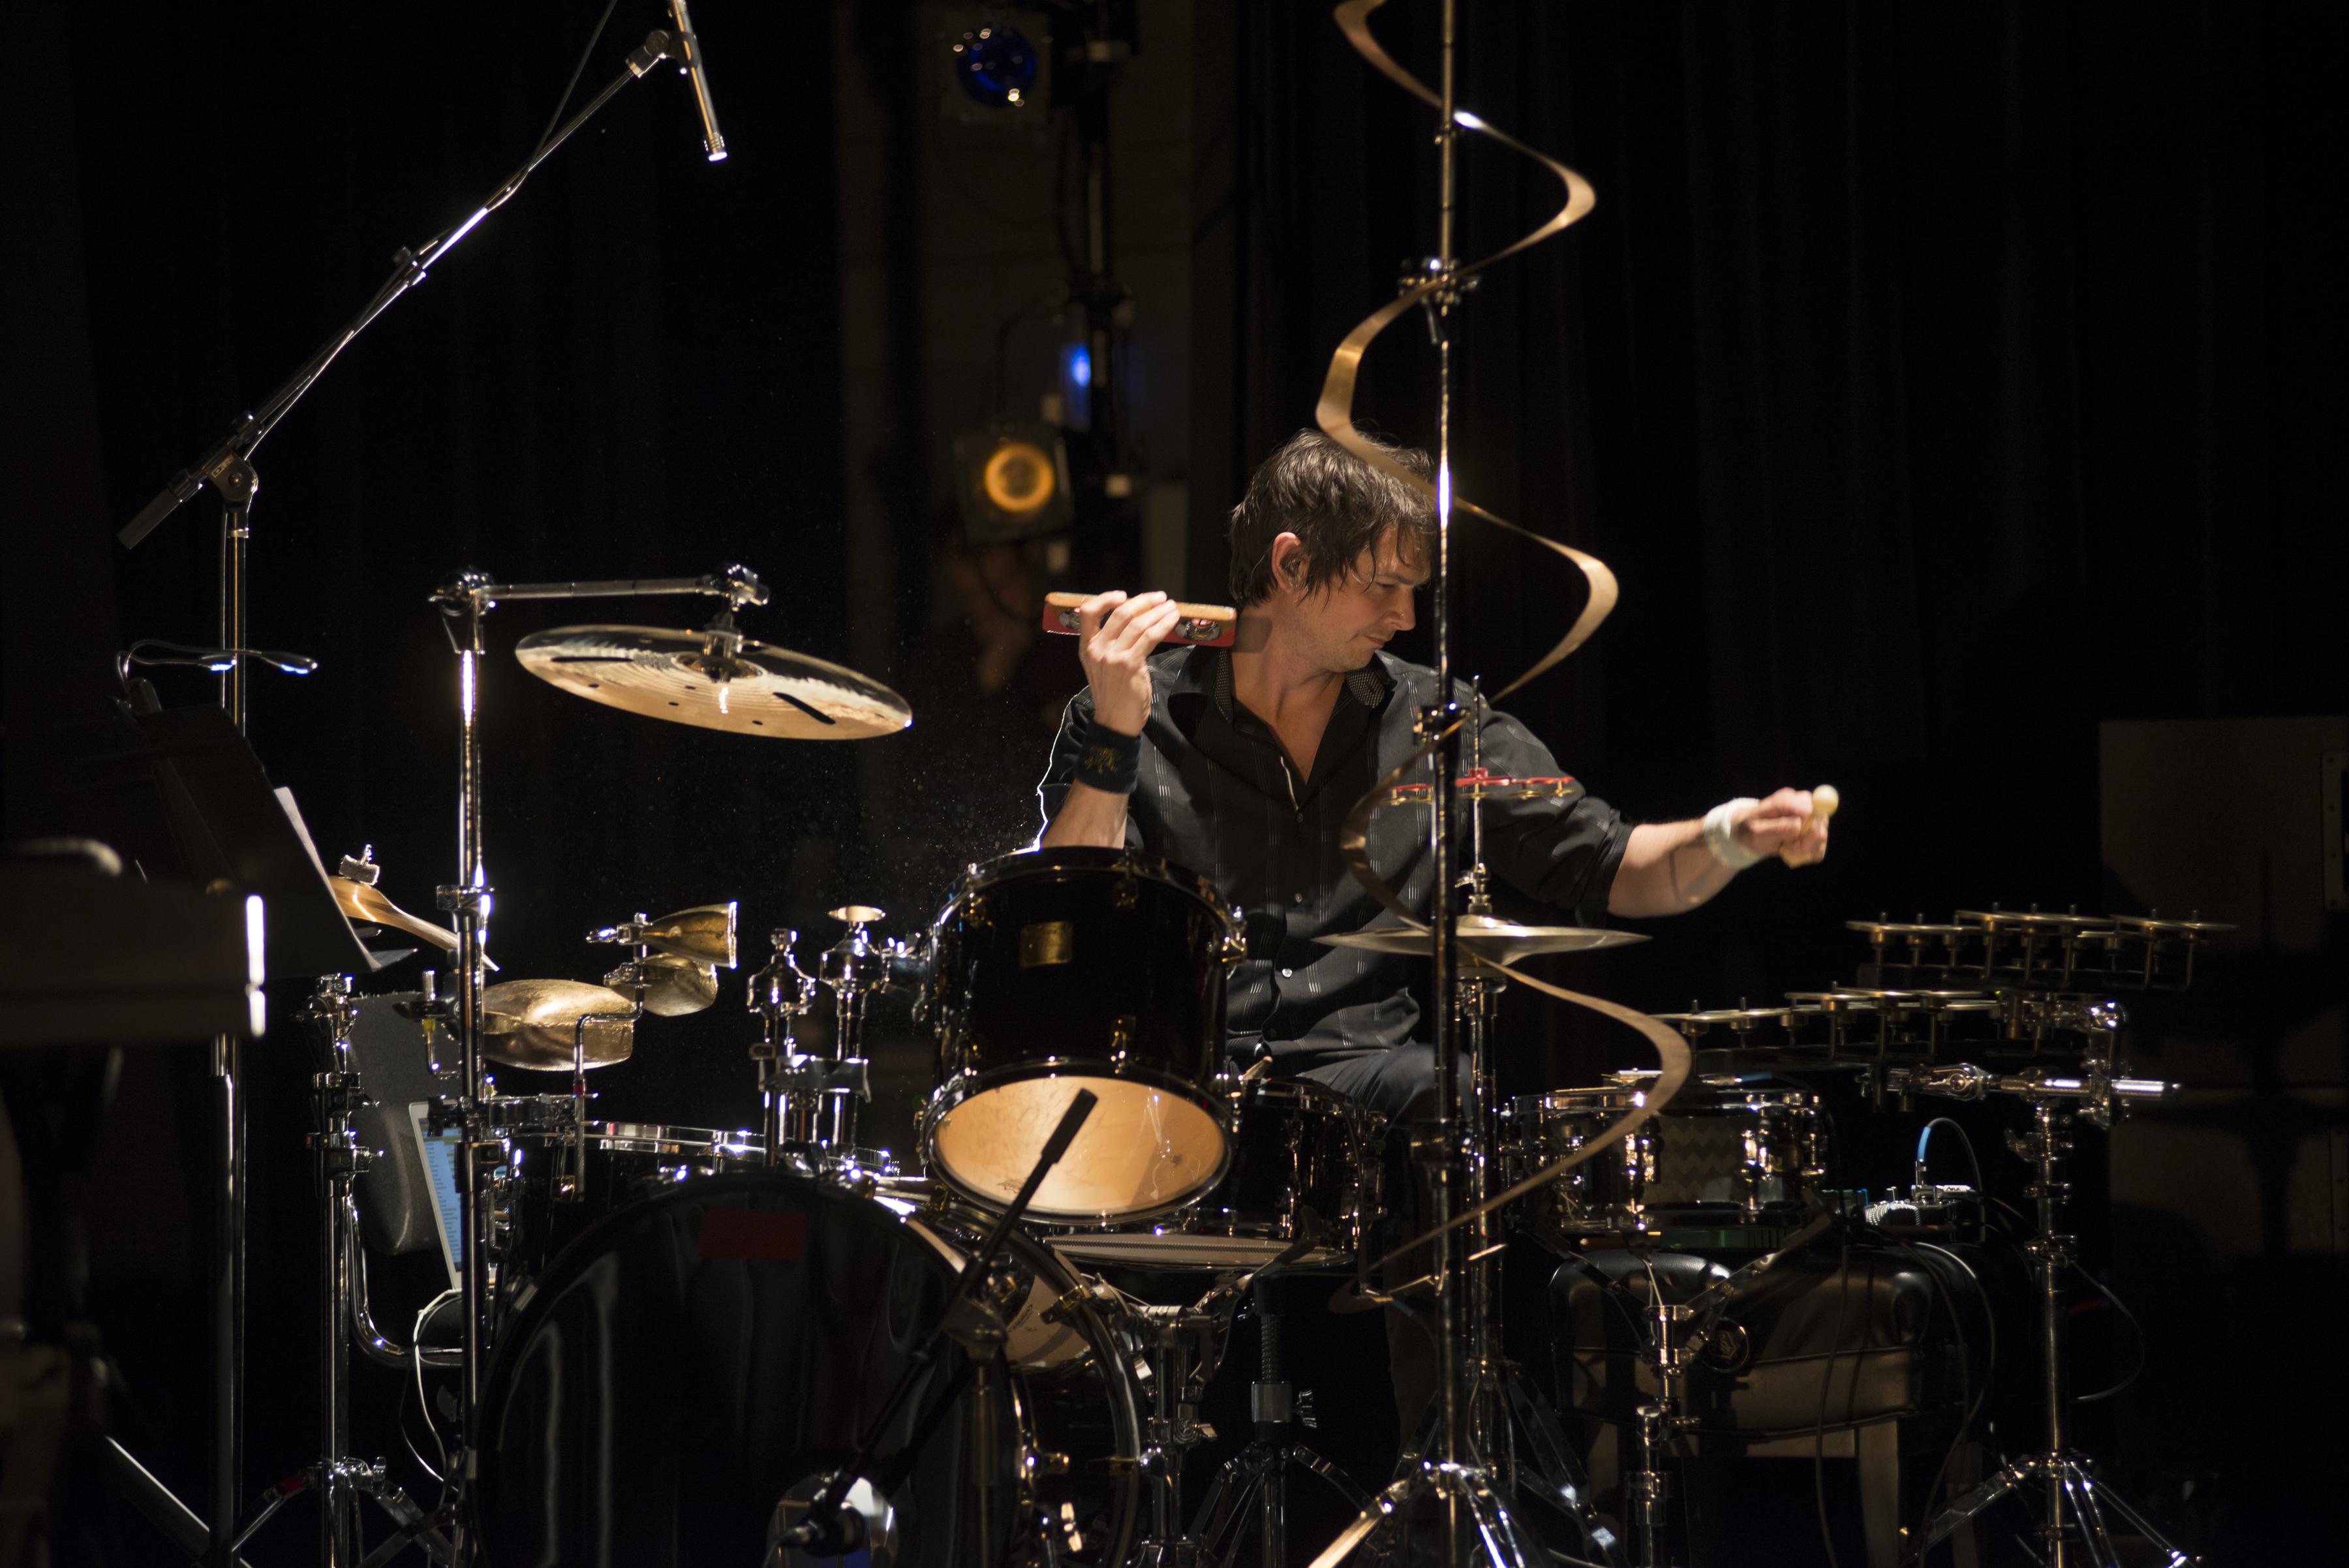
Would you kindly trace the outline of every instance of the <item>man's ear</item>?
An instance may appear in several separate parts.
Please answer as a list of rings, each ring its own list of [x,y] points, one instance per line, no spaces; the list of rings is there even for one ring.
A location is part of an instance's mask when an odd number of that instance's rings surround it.
[[[1293,533],[1285,532],[1276,537],[1273,547],[1274,576],[1278,586],[1292,590],[1301,588],[1308,563],[1306,552],[1300,538]]]

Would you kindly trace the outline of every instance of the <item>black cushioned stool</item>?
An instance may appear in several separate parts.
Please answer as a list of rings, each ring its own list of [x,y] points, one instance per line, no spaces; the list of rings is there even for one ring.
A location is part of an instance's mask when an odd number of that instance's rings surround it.
[[[1682,1415],[1693,1422],[1672,1446],[1689,1512],[1674,1503],[1674,1520],[1695,1515],[1699,1538],[1715,1534],[1708,1520],[1745,1530],[1764,1524],[1747,1505],[1724,1503],[1744,1468],[1714,1459],[1814,1459],[1823,1445],[1826,1458],[1854,1459],[1869,1568],[1899,1568],[1901,1525],[1914,1519],[1987,1361],[1986,1304],[1968,1270],[1943,1253],[1826,1241],[1738,1285],[1688,1376]],[[1595,1246],[1565,1260],[1550,1281],[1550,1315],[1559,1408],[1581,1443],[1599,1506],[1614,1512],[1622,1473],[1638,1466],[1636,1409],[1658,1396],[1650,1336],[1655,1290],[1670,1303],[1685,1303],[1746,1259]],[[1809,1476],[1799,1486],[1775,1485],[1775,1494],[1800,1501],[1766,1527],[1806,1530],[1815,1553],[1818,1527]],[[1957,1542],[1955,1563],[1971,1568],[1971,1536]],[[1964,1350],[1951,1314],[1963,1314]],[[1976,1461],[1962,1452],[1956,1467],[1970,1472]],[[1904,1468],[1917,1491],[1904,1499]],[[1719,1556],[1692,1550],[1693,1562]]]

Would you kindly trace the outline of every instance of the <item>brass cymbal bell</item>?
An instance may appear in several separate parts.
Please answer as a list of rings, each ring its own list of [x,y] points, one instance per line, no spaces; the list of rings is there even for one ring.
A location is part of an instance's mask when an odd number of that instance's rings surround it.
[[[581,1021],[585,1018],[585,1065],[596,1068],[626,1061],[632,1052],[635,1007],[629,998],[608,987],[565,980],[517,980],[495,982],[482,992],[483,1052],[490,1059],[506,1066],[528,1070],[567,1070],[574,1065],[574,1043]]]
[[[636,986],[643,987],[643,1007],[646,1013],[665,1017],[685,1016],[706,1010],[717,1001],[719,982],[716,966],[665,953],[657,953],[646,959],[624,964],[605,976],[606,985],[625,994],[632,994]]]
[[[588,941],[643,947],[671,957],[733,969],[738,961],[738,902],[732,901],[694,907],[650,920],[631,920],[589,932]]]

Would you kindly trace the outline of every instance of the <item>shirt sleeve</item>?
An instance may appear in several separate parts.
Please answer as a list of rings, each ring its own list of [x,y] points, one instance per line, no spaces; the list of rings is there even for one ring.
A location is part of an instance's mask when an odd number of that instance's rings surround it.
[[[1069,702],[1051,750],[1046,773],[1037,787],[1043,828],[1048,828],[1061,807],[1077,774],[1082,744],[1092,720],[1093,701],[1089,688],[1079,691]],[[1149,850],[1148,835],[1138,808],[1143,797],[1139,789],[1129,800],[1124,840],[1130,848]],[[1148,767],[1149,742],[1145,735],[1143,742],[1145,773]]]
[[[1079,691],[1069,701],[1050,752],[1046,773],[1037,787],[1043,827],[1048,827],[1060,810],[1076,774],[1082,741],[1092,718],[1092,700],[1089,688]]]
[[[1547,905],[1570,913],[1577,924],[1603,925],[1611,888],[1628,841],[1630,826],[1606,802],[1587,794],[1570,800],[1488,801],[1485,804],[1485,856],[1491,870],[1512,888]],[[1548,748],[1516,718],[1486,709],[1480,732],[1484,767],[1490,773],[1516,777],[1556,777],[1564,773]]]

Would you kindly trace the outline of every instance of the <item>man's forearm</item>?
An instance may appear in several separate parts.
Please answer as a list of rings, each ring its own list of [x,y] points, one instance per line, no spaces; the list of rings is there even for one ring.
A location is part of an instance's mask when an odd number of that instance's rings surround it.
[[[1643,824],[1632,828],[1609,893],[1608,910],[1614,915],[1635,918],[1665,916],[1697,908],[1723,889],[1735,875],[1704,845],[1702,822],[1694,819],[1669,824]]]
[[[1040,840],[1040,847],[1087,846],[1118,848],[1124,846],[1129,804],[1126,795],[1077,783],[1071,784],[1059,812],[1048,826]]]

